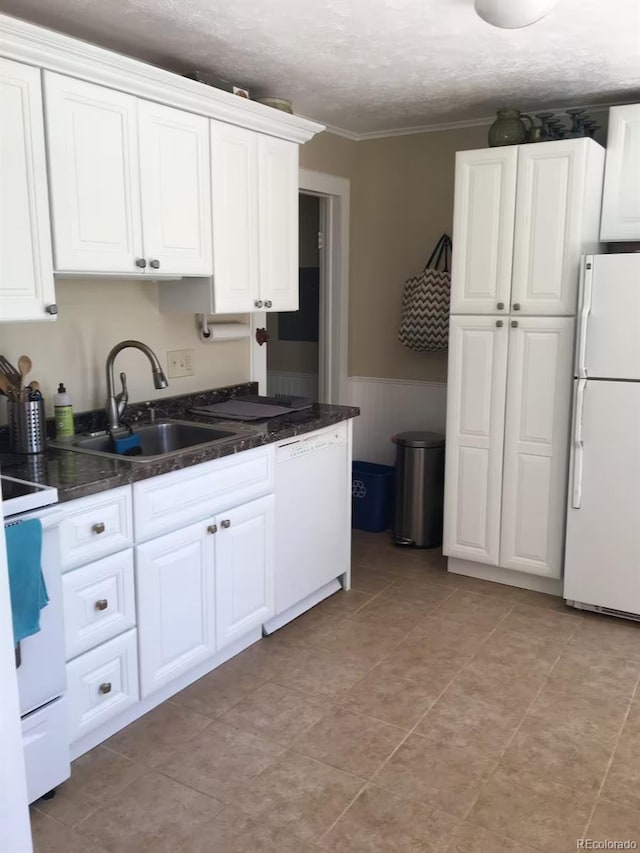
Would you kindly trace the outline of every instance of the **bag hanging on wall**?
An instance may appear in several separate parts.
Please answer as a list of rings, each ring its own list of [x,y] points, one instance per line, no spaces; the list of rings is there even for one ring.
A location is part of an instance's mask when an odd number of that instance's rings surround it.
[[[401,343],[413,350],[434,352],[447,350],[451,284],[450,261],[452,244],[449,235],[443,234],[438,241],[423,271],[405,282],[403,294],[401,322],[398,337]]]

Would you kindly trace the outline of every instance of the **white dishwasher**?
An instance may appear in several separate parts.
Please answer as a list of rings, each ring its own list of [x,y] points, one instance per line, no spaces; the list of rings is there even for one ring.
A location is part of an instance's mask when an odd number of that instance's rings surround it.
[[[265,634],[275,630],[339,589],[349,585],[350,568],[351,494],[351,469],[350,422],[343,422],[328,429],[283,441],[276,447],[275,500],[276,533],[275,538],[275,617],[264,625]]]

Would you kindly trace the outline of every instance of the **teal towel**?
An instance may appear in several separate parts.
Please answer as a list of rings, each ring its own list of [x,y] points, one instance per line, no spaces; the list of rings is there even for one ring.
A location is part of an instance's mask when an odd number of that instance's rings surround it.
[[[47,605],[49,600],[41,568],[42,526],[38,518],[6,525],[5,529],[9,574],[10,595],[13,621],[14,645],[40,630],[40,610]]]

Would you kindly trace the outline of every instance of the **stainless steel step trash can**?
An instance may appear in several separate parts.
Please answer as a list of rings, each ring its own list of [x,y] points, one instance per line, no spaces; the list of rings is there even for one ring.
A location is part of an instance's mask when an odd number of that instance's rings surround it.
[[[419,431],[399,433],[392,439],[396,445],[395,496],[393,540],[398,545],[413,545],[419,548],[433,548],[439,546],[442,542],[445,438],[441,434]]]

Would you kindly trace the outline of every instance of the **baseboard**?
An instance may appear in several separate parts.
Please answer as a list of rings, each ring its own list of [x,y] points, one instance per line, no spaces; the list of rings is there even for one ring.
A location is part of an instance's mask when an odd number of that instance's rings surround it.
[[[484,580],[562,597],[563,588],[561,580],[525,573],[490,565],[449,557],[448,562],[448,571],[455,574],[459,574]]]

